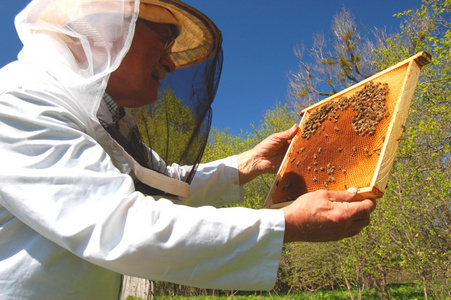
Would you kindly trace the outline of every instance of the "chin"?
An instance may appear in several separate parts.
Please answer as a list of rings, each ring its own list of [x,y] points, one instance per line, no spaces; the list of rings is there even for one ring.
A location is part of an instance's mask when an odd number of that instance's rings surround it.
[[[145,96],[140,97],[136,97],[134,101],[130,103],[129,108],[137,108],[152,104],[157,100],[157,93],[155,93],[150,95],[148,94]]]

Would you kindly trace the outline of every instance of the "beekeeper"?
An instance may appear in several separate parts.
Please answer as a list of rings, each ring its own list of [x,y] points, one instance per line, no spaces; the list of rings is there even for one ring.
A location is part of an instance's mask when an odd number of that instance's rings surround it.
[[[207,288],[250,290],[267,290],[274,285],[283,242],[299,240],[319,241],[340,239],[357,233],[368,224],[374,201],[352,201],[356,191],[328,192],[322,191],[304,195],[291,205],[280,210],[254,210],[242,208],[214,208],[241,201],[241,185],[264,173],[277,171],[290,140],[296,133],[297,127],[272,135],[247,152],[207,164],[199,164],[211,124],[211,107],[222,68],[221,34],[212,21],[195,9],[176,0],[58,0],[34,0],[16,17],[16,27],[24,46],[16,61],[4,67],[0,75],[0,299],[118,299],[122,274]]]

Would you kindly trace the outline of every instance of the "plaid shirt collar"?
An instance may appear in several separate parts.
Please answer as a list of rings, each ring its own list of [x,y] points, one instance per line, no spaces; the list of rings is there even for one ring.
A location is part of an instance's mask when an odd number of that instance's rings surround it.
[[[123,108],[119,108],[112,98],[106,93],[104,93],[103,98],[103,100],[106,104],[109,112],[110,112],[112,119],[113,122],[116,123],[122,118],[123,118],[125,114],[125,110]]]

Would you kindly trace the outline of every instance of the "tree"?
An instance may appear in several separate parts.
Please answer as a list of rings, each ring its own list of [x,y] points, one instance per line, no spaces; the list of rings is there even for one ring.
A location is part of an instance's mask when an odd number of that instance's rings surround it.
[[[313,47],[309,53],[309,57],[305,57],[305,50],[304,46],[295,48],[295,54],[299,60],[299,68],[297,72],[292,72],[289,82],[289,95],[288,102],[293,109],[298,111],[338,92],[360,81],[373,75],[377,70],[374,65],[375,57],[374,49],[376,44],[367,37],[369,33],[363,32],[356,23],[353,15],[350,10],[343,7],[342,11],[333,16],[332,29],[331,47],[327,42],[324,34],[315,34],[313,42]],[[377,42],[384,35],[379,32],[372,32]]]
[[[401,33],[387,40],[386,45],[378,51],[381,58],[381,67],[399,57],[404,57],[424,49],[431,53],[433,58],[432,63],[422,70],[422,74],[410,112],[404,136],[398,152],[398,157],[393,169],[388,191],[381,204],[383,208],[391,207],[391,213],[387,214],[387,208],[380,212],[380,226],[384,227],[399,251],[400,255],[400,265],[406,270],[412,272],[423,285],[426,299],[432,289],[438,299],[450,293],[449,271],[451,267],[451,237],[450,233],[451,219],[451,170],[450,166],[451,146],[451,112],[449,108],[451,73],[451,55],[449,50],[451,45],[451,25],[450,21],[451,1],[427,0],[423,6],[415,11],[407,11],[396,15],[405,18]]]

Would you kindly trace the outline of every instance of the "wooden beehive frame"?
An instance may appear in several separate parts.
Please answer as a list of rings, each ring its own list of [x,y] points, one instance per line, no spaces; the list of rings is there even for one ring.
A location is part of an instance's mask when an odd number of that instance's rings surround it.
[[[288,205],[301,194],[319,189],[318,184],[313,187],[306,183],[312,167],[308,166],[308,172],[305,166],[306,158],[297,160],[294,154],[304,151],[299,146],[308,145],[309,141],[302,137],[303,126],[313,112],[332,101],[355,94],[370,84],[377,83],[387,83],[390,90],[386,100],[390,107],[389,111],[390,115],[387,119],[382,131],[370,138],[374,146],[374,139],[379,139],[377,156],[373,156],[370,161],[371,167],[365,166],[365,171],[369,173],[369,178],[365,183],[361,183],[357,186],[353,184],[347,185],[348,180],[360,175],[351,170],[345,171],[339,165],[338,167],[342,172],[337,172],[341,179],[336,180],[341,185],[331,184],[331,190],[342,190],[347,187],[355,186],[359,189],[358,198],[378,198],[382,197],[386,186],[399,143],[406,121],[411,101],[413,97],[420,73],[421,67],[431,62],[431,55],[426,52],[421,52],[383,71],[301,111],[302,119],[299,125],[300,129],[290,145],[263,207],[268,208],[278,208]],[[325,149],[331,151],[330,148],[334,146],[316,137],[310,142],[321,152]],[[297,185],[301,185],[301,181],[304,188],[297,189],[298,194],[286,197],[287,190]],[[361,139],[357,133],[350,135],[351,130],[347,129],[348,133],[340,139]],[[355,170],[362,168],[357,161]],[[316,175],[321,173],[315,169]],[[333,154],[328,157],[333,160]],[[325,171],[324,165],[320,170]],[[301,164],[302,168],[295,168]],[[315,160],[318,155],[314,154]],[[336,131],[340,130],[335,126]],[[318,134],[322,134],[319,129]],[[315,176],[314,181],[318,181]],[[329,189],[326,181],[325,185]],[[361,151],[362,155],[366,154]],[[347,154],[339,154],[342,156]],[[295,173],[295,177],[291,176]]]

